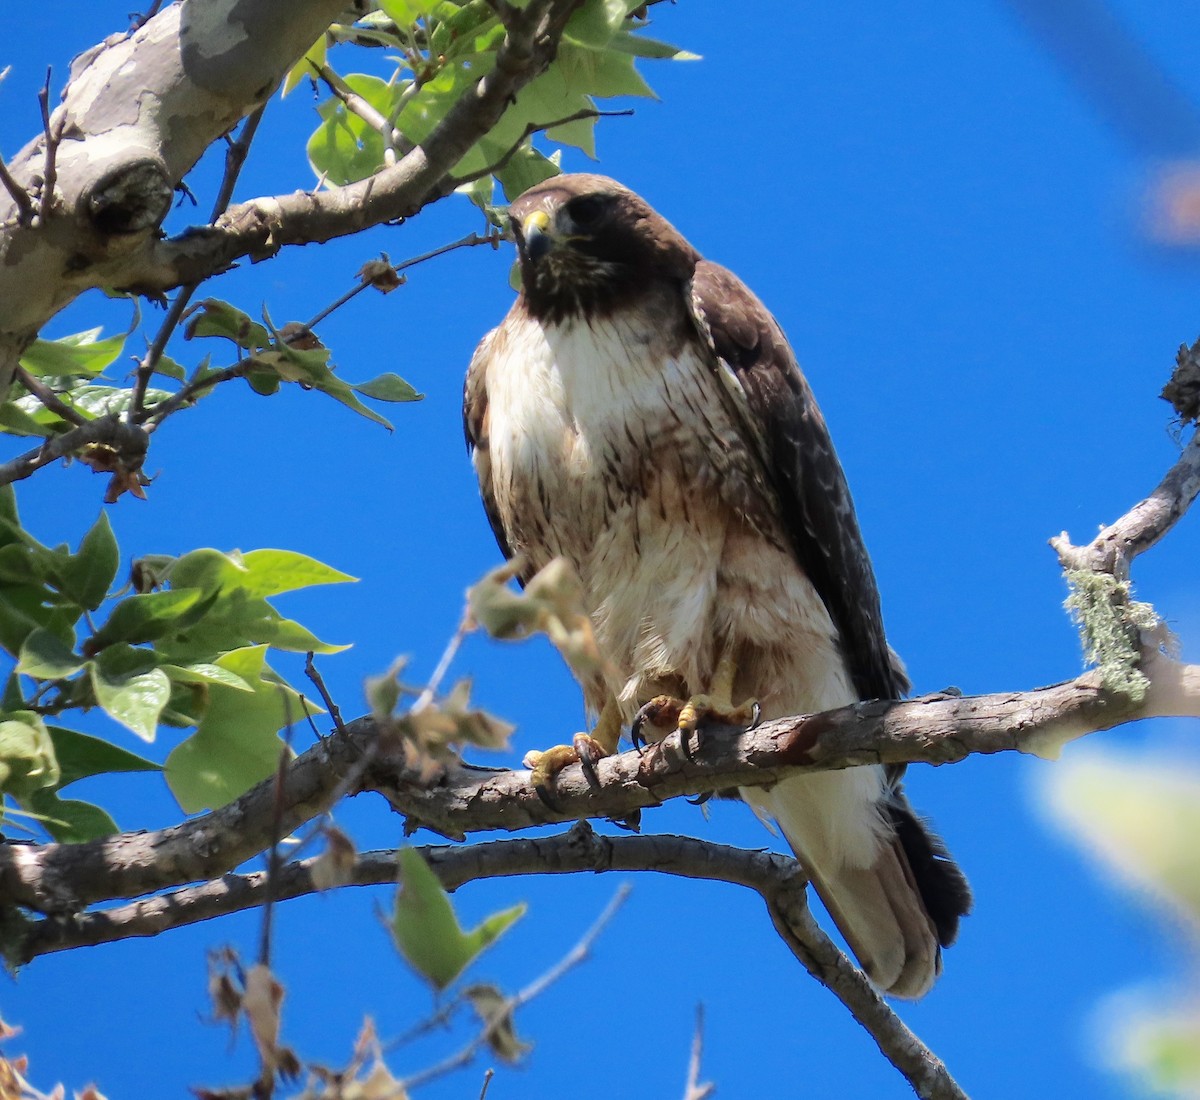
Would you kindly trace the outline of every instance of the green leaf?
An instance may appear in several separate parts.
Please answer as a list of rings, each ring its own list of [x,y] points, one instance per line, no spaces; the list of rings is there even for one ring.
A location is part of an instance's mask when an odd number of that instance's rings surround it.
[[[84,666],[84,660],[79,657],[55,634],[41,627],[32,631],[25,639],[21,647],[17,668],[18,672],[43,680],[67,679],[80,671]]]
[[[53,786],[58,782],[60,773],[50,736],[41,717],[31,711],[14,711],[3,715],[0,721],[0,791],[11,794],[19,799],[40,788]]]
[[[701,55],[679,48],[671,44],[656,40],[639,33],[623,30],[613,37],[610,48],[648,59],[662,60],[691,61],[702,60]]]
[[[56,791],[48,788],[32,792],[28,798],[21,801],[23,805],[43,818],[42,824],[48,834],[58,843],[81,843],[116,834],[119,830],[113,818],[101,807],[84,801],[60,799]]]
[[[323,32],[317,40],[288,72],[283,82],[280,94],[281,98],[285,96],[306,78],[314,78],[316,70],[326,63],[327,53],[327,35]]]
[[[128,596],[118,603],[103,626],[97,631],[90,643],[94,650],[119,641],[142,643],[155,640],[190,623],[196,617],[187,615],[201,600],[205,593],[194,588],[173,588],[169,590]]]
[[[204,684],[218,684],[238,690],[251,692],[255,689],[239,676],[215,664],[204,662],[196,662],[185,666],[170,664],[164,664],[160,666],[173,683]]]
[[[154,741],[160,716],[170,697],[171,687],[169,679],[161,669],[153,666],[147,670],[125,670],[127,652],[117,646],[102,652],[96,660],[88,662],[92,685],[99,705],[114,719],[146,741]],[[154,654],[144,651],[149,662],[153,664]]]
[[[97,339],[101,330],[97,328],[51,341],[38,339],[25,351],[20,360],[22,366],[33,375],[40,377],[69,376],[96,376],[117,359],[125,345],[126,335],[122,334],[102,340]]]
[[[501,184],[506,195],[512,201],[526,190],[560,173],[559,163],[561,156],[561,150],[557,151],[553,157],[546,157],[527,142],[510,159],[506,165],[495,173],[495,177]]]
[[[94,611],[103,602],[116,576],[119,564],[119,549],[106,514],[102,511],[96,522],[84,537],[77,553],[68,560],[59,572],[64,592],[84,608]]]
[[[266,646],[253,646],[222,655],[215,663],[253,687],[253,695],[214,682],[210,689],[209,706],[195,734],[176,747],[167,758],[164,775],[183,811],[191,813],[224,805],[276,770],[284,746],[277,734],[282,727],[303,720],[306,712],[299,696],[265,664]],[[310,713],[320,710],[307,703]]]
[[[59,726],[49,726],[48,730],[60,768],[60,777],[56,788],[61,789],[78,780],[101,774],[153,771],[162,771],[161,766],[145,758],[102,739]]]
[[[372,174],[382,165],[385,145],[382,135],[358,116],[348,111],[339,99],[330,99],[321,104],[317,112],[324,121],[308,141],[307,154],[315,173],[335,185],[342,185],[364,179]],[[350,74],[345,77],[346,85],[387,119],[391,116],[398,98],[410,81],[399,81],[393,84],[379,78],[365,74]]]
[[[350,385],[352,389],[372,399],[389,402],[407,402],[421,400],[425,397],[401,377],[393,373],[386,373],[367,382]]]
[[[266,597],[289,591],[325,584],[352,582],[358,579],[298,552],[275,549],[260,549],[247,552],[240,557],[245,573],[240,585],[249,595]]]
[[[573,13],[566,26],[563,40],[596,49],[603,49],[625,22],[629,7],[625,0],[590,0]]]
[[[9,401],[0,406],[0,429],[11,434],[23,436],[45,437],[55,434],[58,426],[64,426],[62,421],[45,416],[41,418],[25,411],[26,398],[15,401]],[[46,412],[38,401],[37,407]]]
[[[231,340],[240,347],[254,352],[269,346],[270,340],[265,328],[251,319],[247,314],[223,300],[209,298],[199,302],[185,329],[185,338],[190,339],[200,337],[221,337]]]
[[[165,355],[161,355],[155,366],[154,373],[182,382],[186,379],[186,369],[175,360]]]
[[[132,389],[120,387],[85,385],[73,389],[70,394],[69,404],[90,419],[96,419],[104,416],[126,413],[132,406],[134,394]],[[144,402],[147,407],[152,407],[171,396],[167,391],[150,387],[145,391]]]
[[[526,910],[524,903],[493,914],[470,932],[463,933],[448,895],[419,852],[411,848],[404,848],[399,851],[400,885],[390,928],[397,948],[414,969],[440,991],[452,983],[479,954],[498,939]]]

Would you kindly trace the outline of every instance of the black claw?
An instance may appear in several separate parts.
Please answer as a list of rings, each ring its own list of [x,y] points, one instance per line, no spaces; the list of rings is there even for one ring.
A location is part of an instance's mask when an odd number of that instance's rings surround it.
[[[696,754],[700,748],[701,737],[699,727],[692,731],[685,729],[679,730],[682,751],[689,762],[696,763]],[[693,750],[691,743],[691,735],[693,732],[695,736],[695,750]]]
[[[553,812],[557,813],[561,812],[561,808],[546,785],[534,783],[534,788],[541,802],[549,809]]]
[[[586,781],[591,789],[598,789],[601,784],[596,769],[596,761],[593,760],[590,753],[579,753],[579,761]]]
[[[752,705],[751,720],[746,728],[747,732],[756,729],[760,724],[762,720],[762,708],[760,703],[756,699]]]
[[[693,798],[689,797],[685,797],[685,801],[694,806],[699,806],[708,802],[713,796],[713,792],[706,792]]]
[[[642,736],[642,729],[647,719],[646,711],[648,704],[640,708],[634,717],[630,727],[630,735],[631,743],[640,756],[643,746],[649,743]]]

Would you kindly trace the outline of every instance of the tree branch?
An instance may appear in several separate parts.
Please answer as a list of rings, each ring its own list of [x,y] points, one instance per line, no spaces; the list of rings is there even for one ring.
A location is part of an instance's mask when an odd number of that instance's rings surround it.
[[[122,287],[153,294],[209,276],[248,256],[256,261],[273,255],[286,245],[318,243],[359,232],[368,227],[409,218],[425,206],[452,192],[457,183],[448,174],[477,141],[497,123],[515,94],[544,70],[554,58],[565,23],[582,0],[533,0],[507,24],[507,37],[498,51],[494,68],[461,96],[428,138],[392,165],[364,180],[319,192],[296,193],[252,200],[232,207],[215,227],[154,244],[128,264]]]
[[[1118,520],[1106,528],[1086,547],[1073,546],[1065,532],[1050,540],[1064,568],[1109,573],[1122,578],[1128,574],[1128,567],[1133,558],[1155,545],[1184,514],[1200,492],[1200,432],[1196,432],[1184,450],[1180,458],[1150,495],[1135,505]]]
[[[525,771],[452,764],[431,786],[405,767],[403,750],[369,717],[348,723],[345,736],[329,737],[300,756],[289,768],[281,793],[284,836],[327,809],[341,793],[378,790],[406,817],[408,832],[423,826],[456,839],[477,831],[506,831],[589,818],[626,819],[679,795],[699,795],[738,786],[768,786],[797,771],[828,770],[870,763],[951,763],[971,755],[1015,751],[1053,756],[1066,741],[1146,716],[1200,716],[1200,666],[1179,665],[1160,654],[1144,667],[1151,685],[1140,703],[1105,688],[1095,671],[1045,689],[969,697],[937,694],[903,702],[867,702],[820,714],[775,720],[748,732],[717,727],[703,731],[700,748],[688,756],[675,733],[645,753],[630,750],[598,764],[599,789],[592,790],[578,764],[559,774],[553,808],[542,801]],[[270,778],[222,809],[164,830],[125,834],[83,844],[11,844],[0,848],[0,896],[10,903],[45,912],[79,912],[89,904],[216,878],[270,846],[274,780]],[[338,790],[343,777],[365,760],[367,765],[350,792]]]
[[[806,878],[797,860],[766,851],[749,851],[679,836],[599,836],[584,822],[557,836],[487,842],[468,846],[433,846],[420,849],[447,889],[454,890],[471,881],[514,875],[625,872],[657,872],[701,880],[726,882],[753,890],[761,896],[784,943],[812,975],[840,999],[921,1097],[937,1100],[963,1100],[964,1096],[939,1059],[907,1028],[854,965],[818,927],[807,909]],[[146,935],[261,905],[266,893],[268,873],[224,876],[220,881],[106,911],[44,920],[30,926],[25,936],[22,954],[26,959],[69,948]],[[398,864],[394,852],[372,852],[359,855],[347,886],[395,884]],[[315,892],[311,873],[316,857],[282,867],[273,891],[278,901]]]

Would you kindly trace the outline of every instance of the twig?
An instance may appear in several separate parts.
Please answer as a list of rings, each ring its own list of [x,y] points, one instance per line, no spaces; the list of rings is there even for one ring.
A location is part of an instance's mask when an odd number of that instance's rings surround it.
[[[608,111],[593,109],[585,109],[553,121],[539,124],[529,123],[522,134],[501,157],[484,168],[461,177],[451,177],[451,185],[456,188],[492,174],[504,167],[519,150],[526,140],[535,134],[569,123],[586,119],[609,117],[629,117],[635,113],[632,109]]]
[[[48,68],[44,85],[38,94],[46,144],[44,164],[43,183],[39,209],[42,220],[46,219],[53,205],[57,174],[56,156],[61,134],[52,129],[49,105],[49,95],[52,69]]]
[[[716,1091],[716,1087],[710,1082],[701,1083],[700,1078],[703,1048],[704,1010],[701,1002],[696,1008],[696,1020],[685,1087],[684,1100],[708,1100]]]
[[[282,701],[286,720],[285,726],[286,732],[284,743],[281,748],[275,774],[272,822],[272,842],[267,853],[267,870],[264,896],[260,942],[259,963],[266,968],[270,966],[274,903],[278,880],[284,861],[279,850],[283,839],[284,797],[285,782],[288,766],[292,757],[291,743],[293,730],[290,700],[284,688],[280,687],[279,696]]]
[[[18,366],[14,377],[48,409],[69,422],[79,426],[89,423],[88,419],[77,410],[63,402],[53,390],[23,367]]]
[[[453,635],[447,644],[437,664],[426,685],[409,710],[413,713],[419,713],[432,703],[440,686],[469,630],[469,613],[464,613]]]
[[[1139,554],[1151,548],[1175,525],[1200,493],[1200,432],[1196,432],[1178,460],[1148,497],[1133,506],[1119,519],[1101,531],[1092,542],[1082,547],[1073,546],[1065,532],[1050,540],[1064,568],[1112,573],[1119,578],[1127,575],[1129,563]]]
[[[165,352],[166,346],[182,319],[200,282],[192,282],[180,288],[136,373],[134,396],[128,417],[135,423],[143,423],[149,418],[144,405],[145,394],[151,377]],[[227,210],[235,187],[266,108],[265,102],[247,116],[237,139],[227,147],[223,176],[208,220],[211,225]],[[170,400],[171,408],[154,417],[155,425],[183,405],[190,397],[175,402]],[[206,386],[216,385],[220,379],[213,376]],[[202,387],[192,389],[192,397]]]
[[[145,413],[145,429],[151,432],[157,429],[165,419],[193,400],[202,392],[230,380],[243,376],[247,368],[247,363],[243,361],[221,370],[212,372],[199,379],[188,383],[169,398],[161,402]]]
[[[496,1030],[510,1020],[517,1009],[533,1000],[572,969],[587,960],[595,942],[627,899],[631,889],[628,884],[622,884],[592,926],[569,952],[545,973],[504,1002],[486,1022],[481,1032],[454,1054],[442,1061],[405,1079],[402,1084],[409,1092],[470,1064],[481,1048],[486,1045]]]
[[[125,424],[115,416],[105,416],[84,423],[66,432],[47,439],[42,445],[0,465],[0,487],[27,478],[39,469],[59,459],[72,455],[90,444],[101,443],[110,445],[123,454],[134,455],[145,452],[146,433],[140,428]]]
[[[28,225],[34,215],[34,208],[33,203],[28,193],[12,175],[2,157],[0,157],[0,181],[13,200],[18,210],[18,225]]]
[[[306,656],[304,669],[307,676],[317,689],[338,733],[344,736],[346,735],[346,728],[343,722],[340,710],[328,691],[321,675],[315,665],[313,652],[309,651]]]
[[[488,1068],[485,1072],[483,1081],[479,1097],[479,1100],[485,1100],[490,1084],[495,1074],[494,1069]]]
[[[228,146],[226,153],[224,172],[209,219],[209,224],[215,224],[218,219],[228,208],[235,186],[248,155],[250,147],[256,135],[269,99],[261,104],[247,116],[237,139]]]
[[[332,94],[342,102],[346,109],[359,118],[368,126],[380,134],[388,150],[402,155],[411,149],[411,144],[404,141],[402,137],[393,127],[392,123],[372,105],[357,93],[327,64],[318,65],[311,62],[312,67],[325,83]]]
[[[166,346],[183,316],[199,284],[193,283],[180,288],[170,306],[145,356],[138,365],[135,378],[134,393],[128,416],[132,423],[143,423],[150,417],[145,408],[145,396],[150,380],[164,353]]]

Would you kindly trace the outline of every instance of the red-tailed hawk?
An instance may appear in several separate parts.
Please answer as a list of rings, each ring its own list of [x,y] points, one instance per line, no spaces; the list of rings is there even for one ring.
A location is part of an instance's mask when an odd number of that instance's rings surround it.
[[[842,470],[811,391],[779,326],[758,299],[729,271],[703,259],[678,231],[626,187],[598,175],[566,175],[536,185],[511,204],[523,289],[503,323],[483,339],[470,366],[465,393],[465,425],[487,513],[504,554],[524,556],[529,575],[560,554],[571,562],[582,581],[598,644],[613,672],[585,687],[586,703],[599,720],[591,735],[546,753],[538,767],[542,781],[571,760],[614,751],[621,729],[655,696],[654,721],[666,713],[686,729],[708,712],[737,717],[733,704],[755,700],[766,718],[822,711],[865,699],[901,697],[908,680],[885,639],[878,592]],[[790,778],[769,790],[743,789],[745,801],[777,822],[867,974],[885,993],[914,998],[930,989],[971,897],[965,879],[944,848],[911,809],[900,787],[902,769],[866,766]]]

